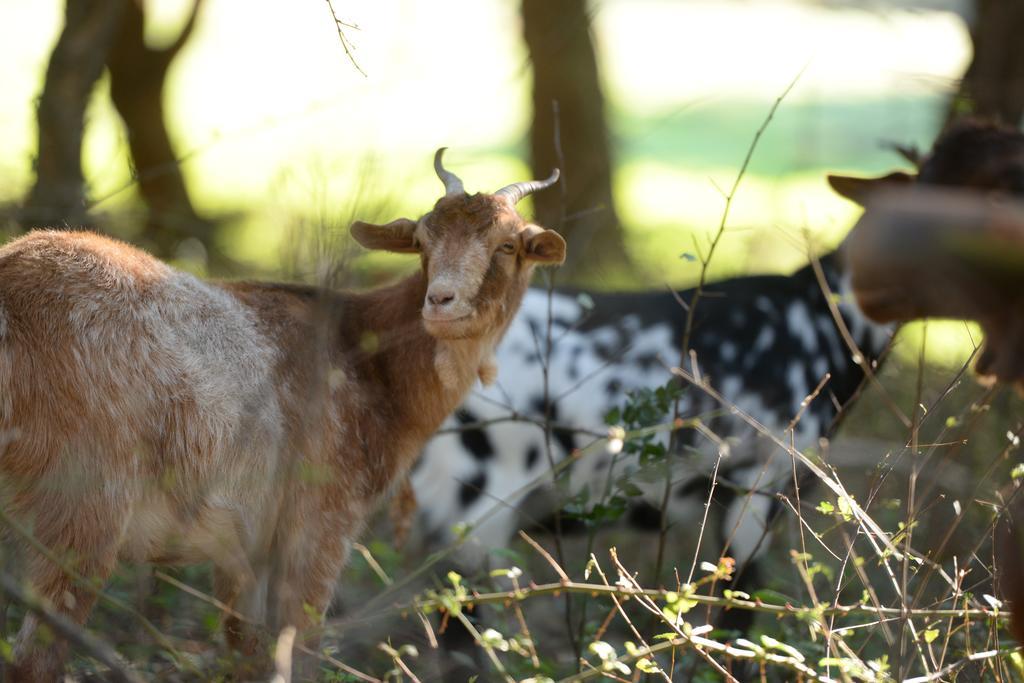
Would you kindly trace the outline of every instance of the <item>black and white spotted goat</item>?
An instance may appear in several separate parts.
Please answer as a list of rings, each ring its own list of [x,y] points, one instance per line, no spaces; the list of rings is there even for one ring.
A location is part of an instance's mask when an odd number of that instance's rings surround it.
[[[668,368],[677,365],[687,314],[678,300],[689,301],[693,293],[663,291],[582,295],[556,290],[551,300],[551,342],[546,405],[543,364],[547,354],[548,292],[531,288],[496,354],[501,376],[496,384],[473,393],[445,426],[456,430],[438,435],[428,445],[411,479],[419,506],[419,527],[441,542],[452,542],[458,522],[466,522],[474,531],[455,559],[461,567],[479,567],[490,549],[505,547],[523,522],[519,510],[530,484],[550,470],[543,431],[536,423],[500,420],[513,412],[542,422],[546,414],[555,425],[551,449],[556,462],[592,441],[594,436],[573,430],[606,431],[605,414],[624,403],[627,393],[664,386],[671,376]],[[820,395],[806,408],[795,430],[795,448],[806,449],[828,435],[840,408],[853,396],[865,375],[842,336],[811,264],[792,274],[740,277],[709,285],[696,310],[690,340],[700,371],[727,399],[780,435],[827,373],[831,376]],[[717,549],[744,564],[765,546],[766,524],[777,493],[793,478],[789,456],[697,388],[682,392],[681,416],[702,416],[711,431],[731,445],[720,464],[716,497],[722,546]],[[671,457],[672,485],[666,513],[672,523],[698,523],[708,492],[712,466],[719,446],[692,430],[682,430],[681,451]],[[568,477],[568,497],[588,490],[592,503],[607,486],[612,454],[589,452],[562,475]],[[870,323],[844,296],[837,306],[855,343],[870,362],[878,358],[890,340],[891,328]],[[657,516],[664,494],[664,468],[654,475],[632,478],[642,494],[634,498],[633,520]],[[844,290],[839,254],[830,253],[819,260],[831,292]],[[638,465],[619,458],[613,466],[616,478],[636,470]],[[544,515],[531,507],[531,516]]]

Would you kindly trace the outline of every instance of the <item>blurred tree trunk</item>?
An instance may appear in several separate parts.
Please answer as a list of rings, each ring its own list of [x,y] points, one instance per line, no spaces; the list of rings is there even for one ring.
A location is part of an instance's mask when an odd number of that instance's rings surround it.
[[[610,269],[628,268],[621,227],[614,205],[612,193],[612,165],[601,89],[586,0],[522,0],[523,31],[533,68],[533,120],[530,134],[532,165],[535,178],[545,178],[558,165],[563,173],[564,193],[554,190],[533,195],[538,222],[563,232],[569,243],[565,272],[568,277],[591,279]],[[557,103],[560,159],[555,140],[555,103]]]
[[[961,82],[959,90],[952,102],[947,118],[947,122],[966,114],[992,119],[1018,127],[1024,114],[1024,28],[1024,0],[975,0],[975,17],[970,30],[974,54]]]
[[[149,210],[145,234],[156,243],[159,252],[167,256],[181,240],[193,236],[208,245],[213,225],[197,215],[191,201],[165,123],[163,92],[168,68],[191,36],[202,0],[195,0],[188,20],[180,35],[170,46],[158,49],[147,46],[144,39],[145,14],[142,3],[137,0],[128,3],[107,62],[111,77],[111,98],[124,123],[139,190]]]
[[[84,180],[80,162],[86,108],[93,88],[103,71],[109,47],[126,4],[125,0],[66,0],[65,26],[53,49],[47,69],[44,85],[38,104],[38,149],[35,161],[36,181],[22,207],[19,220],[24,228],[84,225],[87,221]]]
[[[179,37],[167,48],[149,48],[144,41],[145,7],[143,0],[66,0],[65,25],[53,51],[38,108],[39,150],[36,163],[37,180],[21,210],[22,227],[87,225],[90,221],[81,158],[86,105],[105,66],[111,76],[111,99],[125,126],[133,171],[142,198],[149,210],[144,237],[162,257],[172,255],[177,245],[186,237],[198,237],[209,249],[214,224],[198,216],[190,200],[166,126],[163,103],[163,90],[169,67],[191,35],[202,0],[195,0],[189,17]]]

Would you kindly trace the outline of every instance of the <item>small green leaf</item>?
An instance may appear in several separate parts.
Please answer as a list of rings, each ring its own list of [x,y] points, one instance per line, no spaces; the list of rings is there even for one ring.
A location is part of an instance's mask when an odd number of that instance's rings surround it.
[[[507,652],[509,649],[509,644],[500,632],[492,628],[487,628],[481,635],[481,640],[484,645],[503,652]]]
[[[1003,607],[1003,602],[991,595],[987,594],[983,594],[983,598],[989,605],[992,609],[998,611]]]
[[[604,662],[613,661],[616,659],[616,653],[613,647],[605,641],[595,641],[588,646],[588,650]]]
[[[850,498],[845,497],[840,497],[838,500],[839,512],[845,521],[851,521],[853,514],[853,509]]]
[[[939,635],[939,629],[926,629],[923,634],[924,639],[927,644],[931,644]]]
[[[512,567],[505,569],[495,569],[490,572],[490,576],[495,578],[502,577],[510,579],[518,579],[523,573],[519,567]]]
[[[624,494],[630,497],[637,497],[643,495],[643,491],[635,484],[627,480],[622,480],[618,485],[619,490]]]
[[[767,635],[761,635],[761,643],[767,648],[781,651],[785,653],[795,660],[801,662],[805,661],[803,654],[793,647]]]
[[[765,649],[761,646],[745,638],[740,637],[735,640],[735,644],[740,647],[751,651],[762,657],[765,653]]]
[[[629,666],[622,662],[616,661],[605,662],[602,668],[607,671],[611,671],[619,673],[623,675],[628,675],[632,672]]]
[[[1009,659],[1015,670],[1017,671],[1019,675],[1024,676],[1024,657],[1019,650],[1009,654]]]
[[[645,673],[655,674],[660,672],[660,668],[653,661],[646,657],[644,657],[637,660],[635,664],[636,669]]]

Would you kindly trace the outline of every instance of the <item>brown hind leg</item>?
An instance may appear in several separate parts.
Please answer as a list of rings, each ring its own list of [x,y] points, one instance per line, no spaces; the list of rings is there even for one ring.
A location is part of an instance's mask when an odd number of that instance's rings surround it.
[[[13,663],[8,672],[8,681],[47,682],[60,680],[67,654],[67,644],[59,639],[55,640],[53,634],[39,622],[35,615],[30,613],[25,616],[15,642],[13,654]],[[32,591],[77,624],[84,624],[97,599],[95,589],[87,588],[49,560],[39,558],[30,563],[30,580]],[[116,553],[104,554],[74,562],[74,569],[83,577],[87,577],[96,585],[103,585],[116,565]]]
[[[24,576],[35,595],[77,624],[84,624],[97,599],[97,588],[104,584],[116,566],[121,537],[124,506],[101,493],[86,501],[75,495],[73,501],[49,491],[49,495],[27,495],[20,499],[18,520],[40,545],[48,549],[52,558],[31,548],[25,555]],[[67,644],[57,638],[30,613],[24,619],[15,641],[12,664],[8,670],[8,681],[49,683],[60,679],[68,649]]]

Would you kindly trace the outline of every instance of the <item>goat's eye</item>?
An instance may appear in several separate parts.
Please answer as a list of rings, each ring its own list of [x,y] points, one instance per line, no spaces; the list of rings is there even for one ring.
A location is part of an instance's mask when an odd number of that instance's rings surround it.
[[[516,246],[514,242],[509,241],[502,243],[499,249],[502,253],[509,254],[514,254],[516,251]]]

